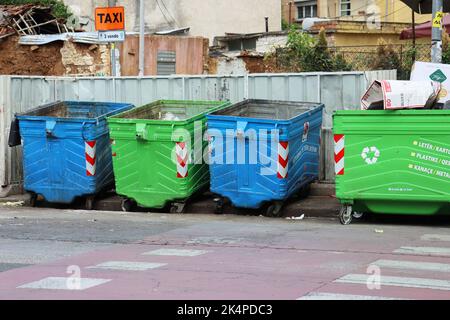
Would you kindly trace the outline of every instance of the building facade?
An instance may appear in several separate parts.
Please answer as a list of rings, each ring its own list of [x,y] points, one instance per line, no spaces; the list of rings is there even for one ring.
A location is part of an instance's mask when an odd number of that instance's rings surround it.
[[[319,4],[319,14],[321,17],[334,18],[344,18],[352,20],[366,20],[375,17],[379,18],[380,22],[403,23],[410,23],[412,20],[412,11],[406,4],[399,0],[316,0]],[[416,23],[420,23],[428,21],[431,19],[431,15],[423,15],[415,14]]]
[[[291,22],[301,22],[303,19],[315,17],[344,20],[361,21],[377,19],[381,22],[398,23],[411,23],[412,19],[412,10],[400,0],[295,0],[281,0],[282,9],[284,21],[289,21],[289,15],[291,18]],[[423,15],[415,14],[415,19],[416,23],[422,23],[431,20],[431,15]]]
[[[83,26],[86,31],[92,31],[94,27],[94,11],[96,7],[109,6],[124,6],[126,15],[126,31],[131,32],[139,32],[139,11],[140,1],[145,1],[145,26],[146,32],[164,31],[182,28],[189,28],[189,35],[209,38],[211,42],[215,36],[221,36],[227,33],[251,33],[264,32],[266,27],[266,16],[268,19],[269,31],[281,31],[281,13],[279,0],[200,0],[64,0],[74,14],[79,17],[78,23]]]

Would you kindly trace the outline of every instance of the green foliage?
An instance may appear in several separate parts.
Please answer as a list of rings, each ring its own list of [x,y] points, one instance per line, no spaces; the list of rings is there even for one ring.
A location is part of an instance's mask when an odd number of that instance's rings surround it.
[[[52,9],[52,14],[57,18],[65,19],[70,18],[71,14],[68,7],[64,4],[62,0],[0,0],[0,5],[15,5],[30,4],[34,4],[51,7]]]
[[[328,48],[328,44],[326,38],[325,30],[322,28],[319,33],[317,42],[314,48],[314,60],[310,62],[312,62],[312,66],[314,70],[310,71],[334,71],[335,62]]]
[[[442,56],[442,63],[449,64],[450,64],[450,37],[444,28],[443,37]]]
[[[283,18],[281,22],[283,32],[284,30],[288,30],[290,27],[290,25],[288,21],[287,21]]]
[[[334,71],[351,71],[355,69],[354,66],[345,60],[343,54],[336,54],[334,60]]]
[[[384,43],[380,43],[377,49],[377,53],[373,63],[373,70],[384,70],[399,69],[400,65],[400,57],[391,44],[387,44],[383,42]]]
[[[409,80],[413,64],[414,64],[415,60],[417,60],[419,52],[418,53],[417,47],[415,48],[411,45],[407,45],[403,53],[401,64],[399,68],[397,69],[398,73],[398,78],[401,79],[405,80]]]

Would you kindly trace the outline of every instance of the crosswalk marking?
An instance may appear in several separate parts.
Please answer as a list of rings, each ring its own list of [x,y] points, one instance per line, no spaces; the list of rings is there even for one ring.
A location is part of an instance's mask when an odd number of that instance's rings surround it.
[[[80,278],[79,279],[64,277],[49,277],[40,280],[22,285],[16,288],[25,289],[37,289],[60,290],[83,290],[91,288],[111,281],[111,279]]]
[[[450,242],[450,235],[442,234],[424,234],[421,238],[421,240],[428,241],[439,241]]]
[[[392,260],[378,260],[371,264],[377,266],[381,268],[408,269],[417,270],[427,271],[440,272],[450,272],[450,264],[437,263],[425,262],[410,261]]]
[[[450,281],[444,280],[431,279],[421,278],[397,277],[393,276],[380,276],[379,280],[381,286],[392,286],[403,287],[418,288],[438,290],[443,290],[450,291]],[[362,274],[348,274],[334,281],[334,282],[339,283],[367,284],[368,280],[373,281],[368,277],[373,277],[372,275]]]
[[[171,256],[188,256],[190,257],[202,255],[209,252],[210,251],[202,250],[198,250],[178,249],[158,249],[156,250],[150,251],[142,254],[145,255],[150,255]]]
[[[143,262],[121,261],[109,261],[94,266],[86,267],[89,269],[106,269],[115,270],[138,271],[144,271],[161,267],[167,265],[166,263],[149,263]]]
[[[446,256],[450,256],[450,248],[440,247],[401,247],[401,248],[394,251],[394,253],[405,254],[427,255],[435,255]]]
[[[297,299],[295,300],[405,300],[403,299],[395,298],[378,296],[356,295],[347,294],[331,293],[317,292],[313,292]]]

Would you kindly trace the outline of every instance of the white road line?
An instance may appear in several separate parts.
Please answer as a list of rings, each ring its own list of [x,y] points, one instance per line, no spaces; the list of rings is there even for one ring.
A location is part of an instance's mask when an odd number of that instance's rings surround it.
[[[202,250],[198,250],[178,249],[158,249],[156,250],[150,251],[142,254],[145,255],[150,255],[171,256],[188,256],[190,257],[202,255],[209,252],[210,251]]]
[[[404,287],[430,289],[450,291],[450,281],[444,280],[431,279],[421,278],[397,277],[393,276],[380,276],[380,286],[391,286]],[[374,282],[372,280],[373,275],[361,274],[349,274],[334,281],[334,282],[339,283],[367,284],[369,278],[370,276],[370,283]]]
[[[187,244],[235,244],[242,241],[244,239],[240,238],[233,238],[213,237],[198,237],[190,240],[186,241]]]
[[[428,241],[439,241],[450,242],[450,235],[442,234],[424,234],[421,238],[421,240]]]
[[[377,296],[357,295],[344,294],[334,293],[312,292],[295,300],[405,300],[403,299]]]
[[[394,251],[394,253],[407,254],[425,255],[438,256],[450,256],[450,248],[440,247],[401,247],[401,248]]]
[[[143,262],[121,261],[108,261],[94,266],[86,267],[89,269],[108,269],[113,270],[136,271],[144,271],[161,267],[167,265],[166,263],[149,263]]]
[[[16,288],[37,289],[60,290],[83,290],[97,286],[111,281],[111,279],[80,278],[80,279],[64,277],[49,277],[40,280],[22,285]]]
[[[450,272],[450,264],[437,263],[425,262],[410,261],[392,260],[378,260],[370,265],[375,265],[381,268],[405,269],[420,270],[424,271],[443,272]]]

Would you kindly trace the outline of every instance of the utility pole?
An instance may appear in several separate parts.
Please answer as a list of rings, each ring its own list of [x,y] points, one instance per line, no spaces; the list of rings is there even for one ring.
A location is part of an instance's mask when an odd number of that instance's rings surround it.
[[[139,75],[140,77],[144,76],[144,69],[145,63],[144,65],[145,47],[144,49],[145,43],[145,36],[144,31],[145,33],[144,8],[144,0],[140,0],[139,15],[140,22],[139,43]]]
[[[293,2],[291,0],[289,3],[289,23],[288,21],[289,27],[292,23],[292,6]]]
[[[414,10],[411,10],[412,14],[412,23],[413,41],[413,61],[417,60],[416,59],[416,33],[415,18],[415,14]]]
[[[432,40],[431,59],[433,63],[442,63],[442,20],[443,4],[443,0],[433,0],[432,7]],[[439,26],[437,25],[437,21],[440,21]]]

